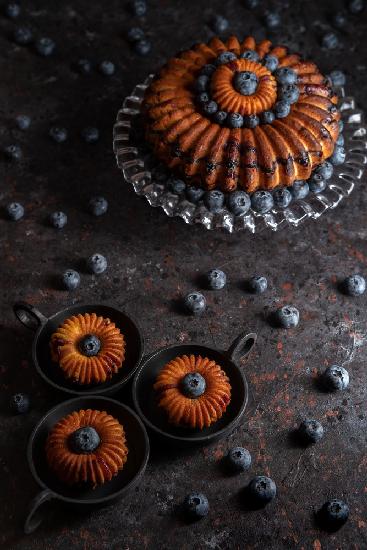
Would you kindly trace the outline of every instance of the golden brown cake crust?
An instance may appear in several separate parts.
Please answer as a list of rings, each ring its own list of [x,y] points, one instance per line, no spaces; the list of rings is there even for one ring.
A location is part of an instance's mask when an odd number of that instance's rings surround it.
[[[230,402],[231,396],[231,387],[227,375],[216,362],[205,357],[190,355],[183,355],[172,360],[163,367],[157,378],[154,388],[158,396],[158,405],[166,411],[169,422],[177,426],[183,426],[202,429],[217,421],[222,416]],[[179,388],[183,377],[189,373],[199,373],[205,380],[206,388],[203,394],[197,398],[190,398],[185,396]]]
[[[108,318],[98,316],[94,313],[87,313],[70,317],[52,334],[50,343],[51,355],[53,361],[59,364],[66,378],[70,379],[81,384],[102,383],[107,380],[122,367],[125,357],[125,340],[118,327]],[[79,344],[83,337],[90,334],[95,335],[100,341],[101,347],[97,355],[89,357],[82,354],[79,348]]]
[[[331,156],[339,133],[337,99],[328,82],[313,62],[304,60],[297,54],[290,54],[285,46],[274,46],[267,39],[257,44],[252,37],[247,37],[241,44],[236,37],[230,37],[226,43],[215,37],[207,44],[199,44],[169,60],[147,90],[144,102],[146,118],[146,137],[153,147],[155,154],[171,169],[179,173],[192,185],[199,185],[206,189],[219,189],[226,191],[241,189],[250,192],[260,189],[272,189],[278,186],[291,186],[295,180],[307,180],[316,166]],[[291,107],[289,115],[270,124],[261,124],[254,128],[229,128],[220,125],[204,114],[196,99],[195,82],[203,66],[214,62],[220,52],[231,51],[238,56],[248,49],[254,49],[262,60],[266,54],[276,55],[279,61],[279,67],[289,67],[296,72],[299,98]],[[262,64],[244,59],[238,59],[230,63],[219,66],[211,77],[210,88],[211,96],[217,103],[220,109],[247,115],[270,109],[275,104],[277,84],[273,76]],[[237,71],[250,70],[256,73],[259,79],[259,86],[253,96],[243,96],[234,89],[232,82],[233,72]]]
[[[103,411],[87,409],[76,411],[63,418],[53,427],[48,436],[45,449],[47,461],[51,469],[61,481],[69,485],[88,483],[94,487],[112,479],[123,467],[127,459],[128,451],[123,427],[115,418]],[[86,454],[79,454],[72,451],[69,446],[68,441],[70,435],[78,429],[87,426],[94,428],[100,437],[100,444],[93,452]]]

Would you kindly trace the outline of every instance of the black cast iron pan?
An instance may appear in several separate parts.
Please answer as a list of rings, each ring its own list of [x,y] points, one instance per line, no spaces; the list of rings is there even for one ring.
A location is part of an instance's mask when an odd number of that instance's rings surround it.
[[[13,307],[15,315],[22,324],[35,331],[35,335],[32,347],[32,354],[33,362],[37,371],[47,383],[59,390],[75,395],[112,395],[122,388],[132,377],[136,370],[143,354],[144,344],[140,329],[131,317],[115,308],[105,305],[77,305],[69,307],[47,318],[38,309],[24,302],[18,302]],[[77,314],[92,313],[96,313],[97,315],[110,318],[123,333],[126,341],[126,354],[123,366],[110,380],[105,383],[85,386],[76,384],[66,379],[58,365],[52,361],[50,351],[50,340],[53,333],[67,318]]]
[[[39,422],[34,429],[29,439],[27,454],[29,466],[35,479],[42,489],[40,493],[31,502],[28,515],[25,522],[24,529],[26,534],[32,533],[40,524],[42,520],[39,508],[45,502],[55,499],[74,509],[87,510],[98,506],[109,505],[124,497],[126,493],[138,483],[143,476],[149,457],[149,440],[144,425],[136,414],[128,407],[110,398],[94,396],[88,396],[71,399],[58,405],[49,411]],[[128,449],[128,459],[123,468],[112,480],[94,489],[90,488],[70,487],[60,482],[48,467],[45,454],[45,444],[49,431],[60,419],[74,411],[88,408],[105,411],[117,419],[124,427]]]
[[[223,437],[232,431],[239,422],[245,410],[248,399],[248,386],[243,370],[239,364],[241,359],[248,355],[255,343],[257,336],[254,332],[249,334],[242,334],[237,337],[227,351],[221,351],[198,344],[187,344],[165,347],[153,353],[143,360],[134,377],[132,390],[135,409],[145,424],[152,433],[174,444],[181,446],[188,446],[196,444],[206,444]],[[168,362],[176,357],[185,354],[191,354],[205,356],[216,361],[226,373],[229,378],[232,389],[230,403],[222,417],[208,428],[200,430],[176,427],[168,423],[165,413],[158,406],[153,386],[162,367]]]

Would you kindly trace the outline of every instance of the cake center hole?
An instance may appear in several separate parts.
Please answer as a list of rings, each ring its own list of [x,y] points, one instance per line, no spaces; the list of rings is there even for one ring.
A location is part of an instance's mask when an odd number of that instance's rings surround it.
[[[80,340],[79,345],[79,349],[82,354],[89,357],[97,355],[101,348],[101,344],[100,340],[96,335],[92,334],[87,334]]]
[[[237,71],[234,75],[233,79],[233,83],[234,87],[238,93],[245,96],[252,95],[256,92],[258,85],[258,79],[255,73],[251,71]]]
[[[181,383],[181,388],[182,392],[186,397],[193,398],[197,398],[201,396],[205,391],[206,387],[206,383],[204,377],[199,373],[188,373],[182,378]]]

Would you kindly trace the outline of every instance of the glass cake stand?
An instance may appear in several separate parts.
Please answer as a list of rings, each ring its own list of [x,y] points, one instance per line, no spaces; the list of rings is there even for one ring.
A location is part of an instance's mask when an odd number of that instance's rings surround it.
[[[367,164],[367,127],[364,123],[363,112],[357,108],[353,96],[345,96],[344,87],[334,89],[340,98],[339,106],[344,124],[343,134],[345,141],[346,160],[343,165],[334,167],[333,175],[324,191],[319,194],[310,193],[305,199],[292,201],[287,209],[274,209],[262,215],[251,210],[245,215],[236,216],[225,207],[218,213],[210,212],[203,202],[196,204],[190,202],[183,196],[170,191],[164,181],[155,181],[153,176],[151,158],[149,163],[140,146],[144,140],[142,136],[139,140],[136,136],[139,130],[142,102],[147,88],[155,75],[150,75],[143,83],[136,86],[131,95],[126,97],[120,110],[113,130],[113,147],[118,166],[122,171],[125,181],[132,185],[137,195],[145,197],[151,206],[162,208],[167,215],[180,217],[188,224],[200,224],[209,229],[223,229],[231,233],[245,230],[255,233],[267,228],[276,231],[288,225],[296,227],[307,219],[317,219],[326,211],[334,208],[353,191],[354,187],[359,184]]]

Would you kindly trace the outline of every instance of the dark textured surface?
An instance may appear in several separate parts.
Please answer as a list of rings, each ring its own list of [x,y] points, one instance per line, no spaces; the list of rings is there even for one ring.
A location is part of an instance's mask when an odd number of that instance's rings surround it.
[[[250,548],[361,549],[367,547],[366,363],[366,295],[352,300],[337,291],[337,279],[353,272],[365,272],[367,260],[366,193],[363,185],[335,211],[298,229],[257,236],[208,233],[201,227],[190,227],[151,208],[122,183],[111,149],[112,124],[124,95],[175,51],[212,35],[206,24],[216,9],[228,17],[233,33],[266,36],[260,17],[268,3],[264,1],[254,14],[244,9],[240,0],[151,1],[148,16],[141,22],[153,44],[153,54],[144,60],[134,54],[122,36],[132,22],[123,1],[103,2],[30,0],[24,3],[20,23],[31,25],[37,37],[48,36],[56,40],[56,54],[45,60],[28,48],[16,47],[10,39],[16,23],[0,16],[1,127],[0,146],[21,143],[25,158],[19,165],[0,162],[1,205],[13,200],[24,203],[27,216],[16,224],[0,218],[1,400],[0,444],[1,528],[0,543],[3,548],[68,548],[79,549]],[[48,505],[49,516],[37,533],[25,538],[21,531],[28,503],[37,491],[26,462],[26,442],[33,426],[49,408],[64,398],[43,384],[35,373],[30,360],[31,333],[16,322],[11,310],[14,300],[28,300],[48,315],[74,302],[110,302],[139,318],[149,351],[170,343],[197,341],[224,349],[241,330],[258,331],[257,349],[245,367],[250,387],[250,401],[242,426],[225,441],[200,450],[174,452],[155,447],[142,485],[125,501],[86,517]],[[342,5],[336,1],[278,2],[283,24],[270,36],[314,57],[325,72],[340,67],[348,73],[348,87],[366,109],[366,50],[367,13],[350,17],[346,32],[338,33],[343,46],[333,52],[320,49],[320,36],[330,29],[330,14]],[[226,271],[229,283],[223,291],[206,293],[208,310],[201,318],[186,317],[174,305],[183,292],[198,288],[198,275],[217,265]],[[247,511],[240,501],[241,490],[256,473],[270,475],[278,485],[278,497],[263,511]],[[326,534],[315,526],[312,513],[331,497],[347,499],[351,509],[350,521],[336,534]],[[185,525],[175,510],[179,502],[192,490],[206,492],[211,508],[209,516],[196,525]],[[348,390],[339,394],[322,394],[315,383],[318,371],[335,362],[348,367],[352,379]],[[312,416],[323,422],[326,437],[314,447],[302,449],[288,437],[303,416]],[[249,472],[227,478],[220,466],[221,456],[234,444],[248,447],[254,460]],[[299,328],[288,332],[277,330],[266,321],[268,312],[290,301],[302,312]],[[69,67],[80,57],[89,57],[96,65],[105,58],[117,63],[115,76],[108,78],[95,71],[89,76],[80,76]],[[25,416],[12,417],[6,409],[7,398],[17,390],[31,393],[33,410]],[[73,295],[58,289],[55,276],[70,267],[80,269],[83,283]],[[86,274],[83,260],[96,251],[107,256],[109,269],[99,277]],[[269,288],[262,296],[252,296],[244,291],[243,279],[256,273],[268,276]],[[91,218],[85,207],[91,194],[104,194],[111,204],[106,216]],[[46,224],[49,212],[60,209],[68,213],[69,224],[60,233]],[[66,126],[70,137],[65,144],[54,144],[47,135],[50,125]],[[79,135],[84,126],[98,126],[102,137],[95,145],[84,144]],[[31,114],[33,123],[27,132],[16,131],[15,115]]]

